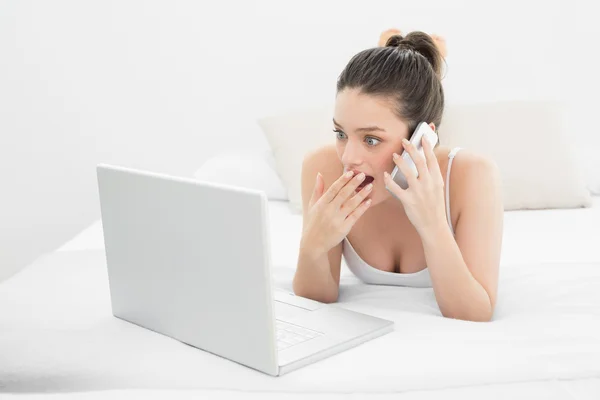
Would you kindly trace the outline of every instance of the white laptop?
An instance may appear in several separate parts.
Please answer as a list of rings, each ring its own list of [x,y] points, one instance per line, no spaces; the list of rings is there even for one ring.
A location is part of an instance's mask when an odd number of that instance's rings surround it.
[[[97,173],[112,309],[114,316],[275,377],[378,337],[393,330],[393,322],[300,297],[272,286],[270,258],[270,238],[269,225],[267,197],[264,192],[114,166],[99,164]]]

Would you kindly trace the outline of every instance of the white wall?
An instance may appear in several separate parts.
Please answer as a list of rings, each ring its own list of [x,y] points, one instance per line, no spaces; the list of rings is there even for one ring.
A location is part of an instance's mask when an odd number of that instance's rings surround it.
[[[56,248],[100,216],[94,170],[97,162],[110,162],[189,176],[208,156],[233,146],[267,146],[254,122],[256,117],[293,107],[333,101],[336,77],[353,53],[376,44],[380,31],[389,27],[443,34],[449,43],[448,71],[445,84],[449,102],[491,101],[497,99],[560,99],[576,94],[569,110],[586,105],[586,122],[593,125],[597,104],[598,78],[589,61],[597,58],[591,2],[575,1],[399,1],[208,1],[30,1],[6,0],[0,3],[0,274],[0,280],[43,253]],[[600,149],[597,133],[585,132]],[[582,86],[595,87],[594,91],[582,90]]]

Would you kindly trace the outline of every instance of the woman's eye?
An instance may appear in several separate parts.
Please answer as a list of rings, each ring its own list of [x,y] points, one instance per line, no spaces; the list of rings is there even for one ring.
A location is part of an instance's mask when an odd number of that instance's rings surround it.
[[[345,138],[343,136],[345,135],[342,131],[338,130],[334,130],[336,129],[332,130],[336,133],[336,138],[341,140]]]
[[[366,140],[369,147],[373,147],[377,145],[382,141],[378,139],[373,137],[368,137],[364,140]],[[334,129],[333,131],[336,133],[336,138],[339,140],[344,140],[345,138],[345,133],[339,130]]]
[[[369,146],[373,146],[377,145],[380,141],[381,140],[371,137],[369,137],[366,139],[369,145]],[[370,144],[373,142],[369,143],[368,141],[373,141],[377,142],[374,144]]]

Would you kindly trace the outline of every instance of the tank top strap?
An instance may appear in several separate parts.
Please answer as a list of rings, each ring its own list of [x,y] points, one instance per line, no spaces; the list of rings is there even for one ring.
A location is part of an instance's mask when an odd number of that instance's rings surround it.
[[[462,149],[461,147],[456,147],[452,148],[448,155],[450,162],[454,157],[458,151]]]
[[[446,209],[447,219],[450,229],[454,235],[454,229],[452,225],[451,219],[450,206],[450,173],[453,160],[455,156],[462,147],[455,147],[448,153],[449,160],[447,168],[446,179]]]

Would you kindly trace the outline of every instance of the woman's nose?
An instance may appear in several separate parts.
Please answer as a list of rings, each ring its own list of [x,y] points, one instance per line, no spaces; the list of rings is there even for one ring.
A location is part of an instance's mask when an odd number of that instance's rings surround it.
[[[344,149],[342,156],[342,163],[346,166],[357,165],[361,164],[361,151],[358,145],[352,144],[348,142]]]

